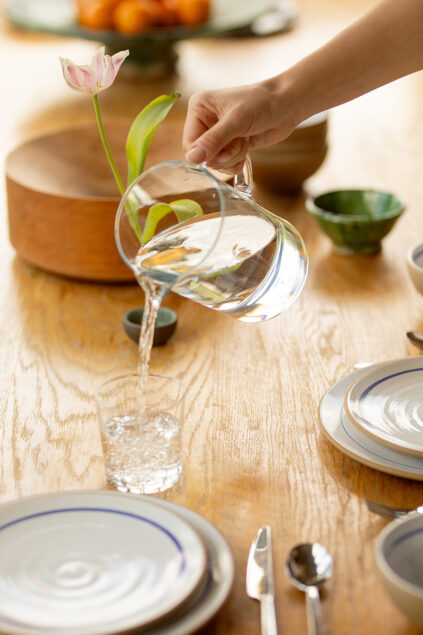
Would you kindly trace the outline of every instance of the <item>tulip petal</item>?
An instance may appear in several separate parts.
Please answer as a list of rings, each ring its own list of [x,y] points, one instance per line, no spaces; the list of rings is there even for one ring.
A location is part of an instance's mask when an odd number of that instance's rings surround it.
[[[64,78],[69,87],[77,91],[95,95],[111,86],[114,81],[122,63],[129,54],[129,50],[119,52],[111,56],[105,54],[105,47],[103,46],[93,56],[90,65],[77,65],[69,59],[63,58],[59,58],[61,63]]]
[[[111,86],[115,78],[115,74],[113,64],[110,56],[105,56],[104,60],[105,62],[105,66],[103,74],[101,77],[97,77],[97,84],[99,92],[106,89]]]
[[[78,69],[78,74],[80,78],[80,81],[84,91],[91,95],[95,95],[98,92],[96,75],[93,69],[89,66],[79,66]]]
[[[112,62],[114,67],[115,73],[115,78],[120,68],[124,60],[128,57],[129,53],[129,50],[125,50],[117,53],[112,56]]]
[[[81,84],[77,66],[71,60],[64,58],[59,58],[61,63],[64,78],[69,87],[75,90],[79,91],[84,92],[84,89]]]
[[[90,66],[93,70],[97,78],[101,78],[103,76],[105,68],[105,48],[103,45],[96,53],[92,58]]]

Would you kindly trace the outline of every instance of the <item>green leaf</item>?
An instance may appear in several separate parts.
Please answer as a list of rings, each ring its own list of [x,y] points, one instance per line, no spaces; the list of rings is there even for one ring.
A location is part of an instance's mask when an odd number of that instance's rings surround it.
[[[157,225],[162,218],[172,211],[172,209],[170,205],[162,203],[158,203],[150,207],[147,217],[141,239],[141,244],[143,245],[154,236],[155,231]]]
[[[172,209],[177,217],[178,222],[182,222],[191,218],[202,215],[203,213],[202,207],[195,201],[190,199],[183,199],[170,202],[169,205]]]
[[[146,156],[155,131],[160,122],[165,118],[173,105],[176,99],[180,97],[180,93],[174,92],[170,95],[162,95],[150,102],[136,117],[129,131],[126,142],[126,151],[128,163],[128,186],[140,175],[143,170]]]
[[[146,220],[141,238],[141,244],[143,245],[154,236],[156,228],[160,220],[170,212],[174,212],[179,223],[194,217],[202,215],[203,211],[201,207],[197,202],[190,199],[180,199],[182,200],[173,201],[167,204],[165,203],[158,203],[150,207]]]
[[[139,202],[134,191],[131,191],[128,196],[125,205],[125,207],[131,228],[132,228],[141,244],[142,242],[142,234],[139,223]]]

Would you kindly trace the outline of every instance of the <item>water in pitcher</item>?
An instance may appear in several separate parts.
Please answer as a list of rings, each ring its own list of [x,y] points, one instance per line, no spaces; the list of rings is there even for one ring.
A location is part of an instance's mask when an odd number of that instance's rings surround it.
[[[307,259],[304,249],[299,248],[294,229],[291,233],[289,224],[280,222],[273,215],[271,220],[266,216],[238,210],[227,210],[218,241],[211,250],[211,241],[216,236],[218,226],[222,221],[219,214],[209,214],[186,222],[156,236],[139,250],[133,264],[134,270],[140,283],[146,278],[163,285],[182,296],[246,322],[256,322],[272,318],[291,305],[301,290],[307,269]]]
[[[131,268],[146,297],[139,346],[140,357],[138,370],[141,377],[147,377],[155,320],[163,295],[170,290],[182,296],[245,322],[258,322],[272,318],[288,308],[296,300],[304,285],[307,273],[307,257],[303,241],[296,229],[286,221],[262,208],[251,199],[248,183],[237,177],[235,188],[217,179],[206,168],[181,161],[170,161],[155,166],[144,172],[128,189],[121,201],[115,221],[116,243],[122,257]]]

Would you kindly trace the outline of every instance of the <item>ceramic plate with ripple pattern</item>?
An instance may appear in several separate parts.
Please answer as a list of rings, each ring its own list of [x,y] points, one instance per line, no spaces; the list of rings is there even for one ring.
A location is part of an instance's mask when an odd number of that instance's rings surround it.
[[[363,375],[363,370],[358,370],[342,378],[329,388],[323,397],[320,406],[320,420],[323,430],[330,442],[342,452],[357,461],[374,469],[390,474],[416,480],[423,481],[423,457],[410,454],[405,454],[378,442],[360,431],[347,414],[344,407],[344,398],[347,390],[353,382]]]
[[[100,491],[96,492],[69,492],[30,497],[0,506],[0,632],[33,635],[47,634],[104,635],[152,625],[166,617],[185,604],[202,585],[207,575],[207,556],[204,543],[199,533],[180,516],[156,504],[130,496]]]
[[[353,383],[345,395],[345,409],[349,417],[360,431],[381,443],[402,452],[423,457],[423,355],[395,360],[379,366],[366,373]]]

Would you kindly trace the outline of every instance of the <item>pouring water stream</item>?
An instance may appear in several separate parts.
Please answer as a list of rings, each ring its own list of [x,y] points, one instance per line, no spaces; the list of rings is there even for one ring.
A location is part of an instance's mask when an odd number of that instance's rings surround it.
[[[145,293],[145,305],[139,343],[139,362],[138,369],[141,381],[147,377],[156,316],[164,295],[170,289],[178,294],[243,321],[256,322],[272,318],[290,306],[302,290],[307,275],[308,261],[303,241],[294,227],[279,217],[263,209],[251,199],[251,175],[236,177],[235,188],[219,181],[203,167],[180,161],[170,161],[153,167],[142,174],[128,189],[119,206],[115,226],[116,243],[122,257],[131,269]],[[196,204],[201,214],[180,222],[172,213],[159,218],[158,231],[142,246],[134,230],[134,216],[142,232],[146,225],[146,214],[154,206],[161,209],[185,202]],[[131,207],[131,219],[127,212],[126,203]]]

